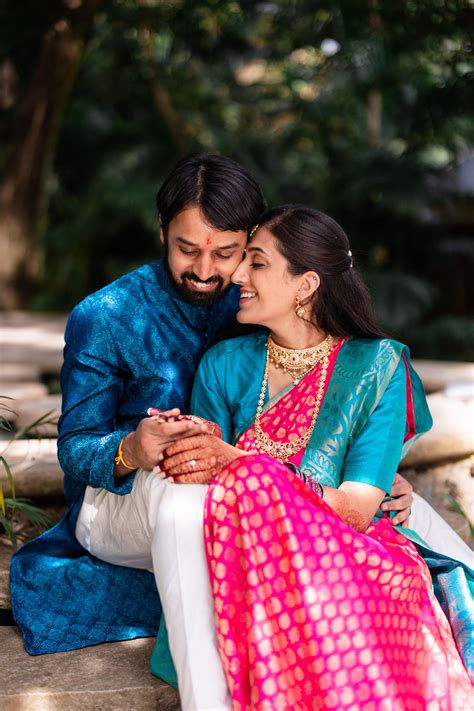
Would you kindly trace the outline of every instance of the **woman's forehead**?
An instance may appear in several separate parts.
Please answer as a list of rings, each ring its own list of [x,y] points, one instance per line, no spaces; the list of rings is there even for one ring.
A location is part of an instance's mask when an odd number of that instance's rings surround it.
[[[278,253],[277,247],[275,242],[275,238],[271,232],[264,227],[260,227],[250,240],[247,247],[247,252],[261,252],[272,256]]]

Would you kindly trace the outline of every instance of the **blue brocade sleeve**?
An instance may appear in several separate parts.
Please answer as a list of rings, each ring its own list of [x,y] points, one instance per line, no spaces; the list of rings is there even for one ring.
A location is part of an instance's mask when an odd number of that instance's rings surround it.
[[[213,355],[219,350],[215,348],[209,353],[204,356],[199,366],[194,382],[191,400],[191,414],[202,417],[219,425],[222,431],[223,440],[230,443],[232,439],[233,428],[231,414],[226,403],[215,369],[215,360]]]
[[[68,500],[74,500],[87,484],[96,488],[104,488],[116,494],[126,494],[131,490],[133,476],[127,476],[116,485],[114,479],[114,456],[121,438],[130,430],[115,429],[115,416],[118,402],[122,394],[124,377],[103,312],[96,308],[91,309],[85,301],[73,310],[68,322],[65,337],[64,363],[61,373],[61,381],[63,400],[62,413],[59,423],[58,457],[65,476],[65,495]]]
[[[392,485],[401,457],[406,425],[406,369],[402,358],[399,363],[383,395],[361,431],[349,445],[344,463],[343,476],[343,481],[357,481],[375,486],[387,492],[391,490]]]

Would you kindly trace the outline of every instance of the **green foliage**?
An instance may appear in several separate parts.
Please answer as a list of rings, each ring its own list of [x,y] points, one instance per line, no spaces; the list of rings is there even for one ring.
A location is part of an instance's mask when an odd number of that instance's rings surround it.
[[[0,465],[5,471],[11,494],[8,498],[6,496],[0,479],[0,526],[2,526],[7,537],[16,549],[18,528],[26,521],[38,528],[46,528],[51,525],[51,520],[41,509],[37,507],[28,499],[16,496],[16,491],[14,477],[5,455],[11,442],[21,438],[30,433],[34,433],[41,424],[54,423],[50,416],[52,411],[42,416],[29,425],[21,428],[15,434],[10,424],[4,416],[0,414],[0,429],[12,433],[8,443],[0,456]],[[0,410],[15,412],[7,405],[0,401]],[[12,400],[5,396],[0,396],[0,400]]]
[[[451,509],[455,512],[459,514],[468,522],[469,528],[470,536],[474,538],[474,525],[465,511],[455,497],[450,494],[445,494],[445,498]]]
[[[466,317],[444,316],[435,319],[425,324],[419,324],[410,331],[410,344],[413,352],[416,356],[431,359],[437,359],[474,361],[474,319]]]
[[[393,271],[378,271],[366,275],[366,280],[373,293],[376,313],[383,328],[389,333],[400,333],[419,323],[432,304],[432,291],[427,283],[411,275]]]
[[[443,246],[465,235],[472,239],[474,215],[454,189],[447,189],[451,169],[474,143],[472,63],[468,19],[471,8],[468,0],[402,0],[396,3],[375,3],[368,0],[283,0],[263,4],[239,0],[109,0],[101,13],[71,101],[66,112],[48,186],[49,211],[42,237],[44,260],[42,289],[32,304],[38,308],[69,308],[86,294],[124,272],[160,254],[154,196],[162,179],[183,150],[220,151],[246,164],[261,183],[270,206],[284,202],[303,202],[327,211],[343,224],[353,243],[358,265],[368,272],[379,272],[371,281],[383,321],[393,334],[412,338],[421,322],[444,323],[443,318],[466,317],[474,303],[474,292],[466,276],[474,257],[451,254],[448,267],[459,276],[456,283],[442,275],[447,256]],[[18,95],[33,70],[37,48],[53,11],[47,4],[30,3],[28,19],[11,0],[5,2],[11,18],[0,32],[0,49],[14,61],[18,74]],[[0,124],[0,149],[16,116],[12,107]],[[171,120],[155,100],[157,86],[166,96],[176,119]],[[431,352],[428,336],[418,341],[421,354]],[[471,352],[458,340],[465,358]]]

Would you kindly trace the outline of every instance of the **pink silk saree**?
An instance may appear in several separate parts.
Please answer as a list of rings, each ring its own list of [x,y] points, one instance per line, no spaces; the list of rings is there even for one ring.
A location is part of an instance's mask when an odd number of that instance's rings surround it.
[[[383,518],[361,535],[349,526],[306,484],[282,464],[267,455],[254,453],[243,456],[224,468],[210,486],[205,511],[205,541],[215,606],[219,648],[235,711],[306,711],[320,709],[360,711],[466,710],[471,708],[471,685],[452,636],[451,629],[431,589],[430,572],[413,544],[393,528],[389,518]],[[296,438],[309,426],[319,375],[318,367],[278,400],[262,417],[262,427],[275,441]],[[241,435],[237,446],[249,452],[255,449],[253,426]],[[290,460],[298,466],[304,452],[300,452]],[[339,347],[331,354],[331,373]]]

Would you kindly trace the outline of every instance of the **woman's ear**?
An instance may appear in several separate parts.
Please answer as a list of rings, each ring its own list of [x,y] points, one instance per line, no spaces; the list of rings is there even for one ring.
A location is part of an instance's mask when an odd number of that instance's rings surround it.
[[[316,292],[320,285],[320,277],[316,272],[312,271],[310,272],[306,272],[301,278],[300,286],[298,292],[302,301],[312,297],[315,292]]]

